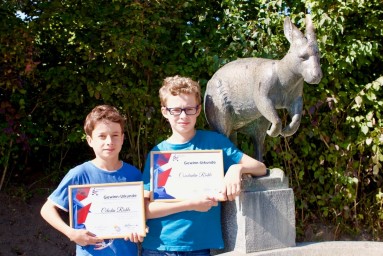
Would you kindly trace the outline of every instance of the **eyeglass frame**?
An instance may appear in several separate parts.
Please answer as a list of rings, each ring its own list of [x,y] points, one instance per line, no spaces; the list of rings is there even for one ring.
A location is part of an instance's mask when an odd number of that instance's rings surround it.
[[[170,115],[177,116],[181,115],[183,111],[186,115],[196,115],[198,111],[200,104],[199,104],[194,107],[179,108],[179,107],[174,108],[170,108],[166,107],[165,108],[169,113]],[[193,114],[189,114],[185,111],[188,109],[195,109],[195,113]],[[179,109],[180,111],[180,113],[178,114],[174,114],[172,111],[175,109]]]

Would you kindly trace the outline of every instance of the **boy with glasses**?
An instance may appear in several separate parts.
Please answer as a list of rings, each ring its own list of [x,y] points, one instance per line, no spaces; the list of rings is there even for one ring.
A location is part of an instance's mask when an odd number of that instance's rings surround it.
[[[162,115],[168,120],[172,130],[172,135],[166,140],[154,147],[151,151],[198,150],[211,150],[222,149],[224,164],[224,186],[221,192],[224,200],[234,200],[240,193],[241,178],[242,174],[249,174],[259,176],[266,174],[266,168],[264,164],[250,157],[237,149],[233,143],[225,136],[213,131],[195,130],[196,121],[201,112],[201,92],[199,84],[191,79],[186,77],[174,76],[165,79],[159,91]],[[147,200],[146,209],[147,225],[150,231],[142,244],[142,256],[158,256],[162,255],[175,256],[210,256],[210,249],[223,249],[223,243],[220,218],[220,204],[218,198],[212,195],[174,202],[161,202],[157,201],[149,202],[150,194],[150,157],[147,157],[143,176],[145,195]]]

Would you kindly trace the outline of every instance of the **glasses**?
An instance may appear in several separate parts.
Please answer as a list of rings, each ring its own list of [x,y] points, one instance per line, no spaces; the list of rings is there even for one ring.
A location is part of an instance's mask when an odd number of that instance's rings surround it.
[[[199,106],[198,104],[196,107],[179,108],[167,108],[166,106],[166,110],[172,115],[177,116],[181,115],[182,112],[185,112],[186,115],[195,115],[197,113]]]

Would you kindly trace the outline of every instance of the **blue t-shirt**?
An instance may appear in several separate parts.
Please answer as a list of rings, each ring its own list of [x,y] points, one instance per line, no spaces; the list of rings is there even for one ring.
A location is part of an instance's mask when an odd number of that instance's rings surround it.
[[[221,249],[224,247],[221,228],[220,203],[218,207],[212,207],[208,212],[186,211],[170,215],[163,217],[146,220],[149,231],[142,244],[143,248],[152,250],[169,251],[190,251],[206,249]],[[243,155],[228,138],[221,134],[211,131],[205,131],[197,130],[196,134],[189,142],[182,144],[173,144],[163,141],[152,149],[152,151],[191,150],[212,150],[223,149],[224,170],[225,173],[231,165],[239,162]],[[150,154],[146,160],[143,178],[145,190],[150,191]]]
[[[65,211],[69,211],[68,185],[74,185],[93,184],[108,183],[127,182],[142,181],[142,174],[137,168],[124,162],[122,167],[115,171],[106,171],[97,167],[90,161],[89,161],[77,166],[69,171],[62,180],[57,188],[51,194],[48,199],[52,201],[55,205]],[[125,241],[124,239],[114,239],[111,245],[101,250],[95,250],[93,245],[84,246],[76,245],[76,255],[87,256],[114,256],[119,255],[134,256],[138,255],[138,249],[136,244],[129,241]]]

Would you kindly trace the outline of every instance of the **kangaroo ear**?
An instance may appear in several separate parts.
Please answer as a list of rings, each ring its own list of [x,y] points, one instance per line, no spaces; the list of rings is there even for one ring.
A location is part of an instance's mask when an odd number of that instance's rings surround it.
[[[292,23],[289,17],[286,17],[284,21],[284,32],[285,36],[290,43],[291,44],[294,40],[299,39],[304,37],[303,33]]]
[[[306,16],[306,32],[305,32],[307,40],[310,42],[316,43],[316,38],[315,31],[311,17],[310,13],[309,15],[308,13]]]

